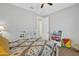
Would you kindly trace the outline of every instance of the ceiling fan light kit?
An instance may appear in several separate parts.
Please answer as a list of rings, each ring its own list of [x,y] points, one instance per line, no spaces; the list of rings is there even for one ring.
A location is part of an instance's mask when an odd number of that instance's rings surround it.
[[[54,4],[52,3],[42,3],[41,8],[43,8],[45,4],[47,4],[51,6]]]

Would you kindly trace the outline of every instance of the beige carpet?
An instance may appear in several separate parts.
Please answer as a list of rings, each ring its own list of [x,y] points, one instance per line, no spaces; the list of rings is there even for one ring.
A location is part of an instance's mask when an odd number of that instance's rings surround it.
[[[79,56],[79,52],[74,50],[75,49],[63,48],[59,48],[59,56]]]

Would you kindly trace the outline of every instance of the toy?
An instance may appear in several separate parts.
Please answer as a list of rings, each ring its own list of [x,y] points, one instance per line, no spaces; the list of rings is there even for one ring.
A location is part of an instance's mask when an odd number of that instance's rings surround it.
[[[61,41],[62,31],[56,31],[58,32],[54,31],[51,38],[53,39],[51,40]]]
[[[67,48],[71,48],[71,40],[68,38],[64,38],[62,41],[62,46]]]

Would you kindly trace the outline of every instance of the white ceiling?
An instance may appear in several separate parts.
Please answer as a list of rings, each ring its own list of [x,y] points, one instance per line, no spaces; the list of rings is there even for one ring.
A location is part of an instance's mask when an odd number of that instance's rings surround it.
[[[18,7],[23,8],[27,10],[29,10],[41,16],[47,16],[55,12],[68,7],[74,5],[74,3],[53,3],[53,6],[49,6],[48,4],[45,4],[43,8],[39,8],[41,7],[41,3],[12,3],[12,5],[14,5]]]

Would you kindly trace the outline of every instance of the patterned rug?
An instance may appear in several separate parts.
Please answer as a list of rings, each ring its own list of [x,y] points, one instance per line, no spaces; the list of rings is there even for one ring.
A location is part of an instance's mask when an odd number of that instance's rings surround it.
[[[18,40],[14,42],[11,42],[9,45],[11,50],[9,51],[11,51],[11,55],[16,56],[54,56],[53,45],[54,47],[53,41],[48,41],[40,39],[31,39],[27,40],[23,39],[24,40]]]

